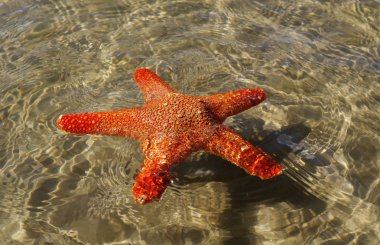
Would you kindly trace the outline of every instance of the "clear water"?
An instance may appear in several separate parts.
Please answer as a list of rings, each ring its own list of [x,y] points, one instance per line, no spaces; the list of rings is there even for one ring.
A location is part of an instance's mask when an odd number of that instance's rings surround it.
[[[2,0],[0,7],[0,244],[327,244],[378,244],[380,240],[380,135],[380,4],[379,0],[365,1],[286,1],[211,0],[203,1],[112,1]],[[135,204],[130,188],[143,159],[138,143],[128,139],[113,137],[68,135],[58,130],[54,123],[60,113],[107,110],[142,105],[142,95],[131,78],[135,67],[150,66],[177,89],[193,95],[204,95],[257,86],[265,89],[270,97],[262,105],[230,118],[225,122],[254,144],[258,144],[275,156],[287,167],[286,173],[278,178],[263,182],[217,157],[203,153],[195,153],[183,164],[172,169],[177,178],[159,202],[143,206]]]

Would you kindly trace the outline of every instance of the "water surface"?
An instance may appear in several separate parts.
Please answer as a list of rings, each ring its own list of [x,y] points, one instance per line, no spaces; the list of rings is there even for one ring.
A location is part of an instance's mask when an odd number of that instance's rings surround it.
[[[88,0],[78,1],[21,0],[0,2],[0,244],[298,244],[378,244],[380,240],[380,182],[380,1],[367,1],[250,1],[246,0],[196,1],[114,1]],[[269,181],[261,181],[220,158],[203,153],[195,153],[183,164],[173,169],[176,179],[159,202],[143,206],[136,204],[131,193],[134,178],[144,158],[138,144],[132,140],[118,137],[68,135],[58,130],[54,123],[61,113],[108,110],[139,106],[143,103],[142,95],[132,79],[134,68],[147,66],[153,69],[176,89],[194,95],[205,95],[252,87],[261,87],[268,92],[268,100],[257,107],[230,118],[226,122],[253,144],[262,146],[288,168],[285,174]]]

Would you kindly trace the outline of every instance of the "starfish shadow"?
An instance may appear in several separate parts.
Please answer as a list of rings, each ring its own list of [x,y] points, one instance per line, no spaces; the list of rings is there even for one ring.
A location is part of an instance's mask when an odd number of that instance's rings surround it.
[[[262,205],[273,206],[276,204],[284,202],[289,206],[295,209],[305,208],[310,210],[314,213],[320,213],[324,211],[326,207],[326,203],[311,192],[303,185],[302,181],[296,181],[297,178],[292,178],[292,174],[287,172],[275,178],[263,181],[258,178],[247,175],[245,171],[218,157],[213,155],[204,154],[206,159],[195,161],[189,161],[185,164],[179,165],[173,168],[173,171],[179,180],[186,182],[184,183],[218,181],[226,184],[230,199],[230,206],[221,214],[220,221],[220,226],[228,232],[231,237],[224,244],[253,244],[257,243],[255,237],[252,233],[252,227],[261,222],[269,222],[264,220],[257,220],[256,210],[255,206]],[[301,123],[299,123],[269,134],[261,143],[250,141],[253,145],[258,145],[266,152],[276,157],[277,160],[290,168],[290,165],[299,165],[296,163],[292,164],[292,160],[287,156],[290,154],[296,154],[303,149],[296,147],[310,132],[310,128]],[[264,121],[252,118],[253,122],[246,121],[246,125],[250,125],[254,124],[256,129],[263,133],[263,129]],[[253,134],[253,130],[245,128],[242,133],[244,136]],[[247,219],[242,216],[241,210],[249,213],[249,224],[247,224]],[[307,170],[313,171],[314,168],[311,163]],[[284,144],[283,139],[287,139],[289,144]],[[201,168],[203,174],[197,174]],[[194,176],[188,179],[187,176]]]

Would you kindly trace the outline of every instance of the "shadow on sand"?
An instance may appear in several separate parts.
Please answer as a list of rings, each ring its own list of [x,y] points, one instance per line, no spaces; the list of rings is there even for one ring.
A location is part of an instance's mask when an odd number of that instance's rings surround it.
[[[223,212],[220,218],[220,227],[229,234],[229,238],[225,241],[225,244],[257,244],[254,233],[252,230],[252,224],[256,224],[268,221],[262,220],[251,220],[258,216],[254,213],[249,215],[249,224],[238,210],[252,210],[252,212],[256,212],[255,206],[264,204],[270,206],[276,203],[285,202],[295,209],[308,209],[317,214],[323,212],[326,207],[326,203],[311,193],[300,183],[291,178],[287,170],[283,174],[275,178],[269,180],[263,181],[258,178],[250,176],[243,170],[224,160],[219,157],[209,154],[205,154],[205,159],[198,161],[189,161],[185,164],[176,166],[173,171],[181,182],[186,183],[217,181],[225,183],[229,192],[230,202],[229,208]],[[261,143],[249,140],[254,145],[258,145],[266,152],[273,156],[288,169],[291,161],[288,157],[289,154],[296,154],[303,149],[293,147],[299,143],[312,131],[308,127],[301,123],[281,129],[282,130],[271,133]],[[198,169],[209,170],[213,175],[201,176],[189,179],[185,177],[191,175],[190,171],[195,171]],[[255,129],[263,131],[263,122],[254,119]],[[254,135],[253,131],[247,129],[240,133],[245,139],[247,135]],[[287,139],[289,144],[285,144],[280,139]]]

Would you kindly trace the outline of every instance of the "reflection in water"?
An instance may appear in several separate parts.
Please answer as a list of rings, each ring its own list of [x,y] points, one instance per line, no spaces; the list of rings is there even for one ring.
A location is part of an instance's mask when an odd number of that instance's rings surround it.
[[[227,0],[219,1],[23,1],[0,2],[0,208],[0,244],[7,244],[113,244],[252,243],[289,244],[352,243],[375,244],[379,242],[379,158],[380,53],[379,48],[380,4],[376,1],[306,1],[299,3],[278,0],[268,1]],[[177,177],[160,202],[142,206],[136,204],[130,190],[143,157],[137,143],[127,139],[114,137],[66,135],[58,130],[54,123],[59,114],[116,109],[140,105],[143,99],[131,77],[135,67],[150,66],[176,89],[197,96],[257,86],[268,91],[268,100],[260,106],[228,119],[227,123],[254,144],[258,144],[279,159],[287,168],[286,173],[278,178],[263,182],[217,157],[203,153],[195,153],[184,163],[171,169]]]

